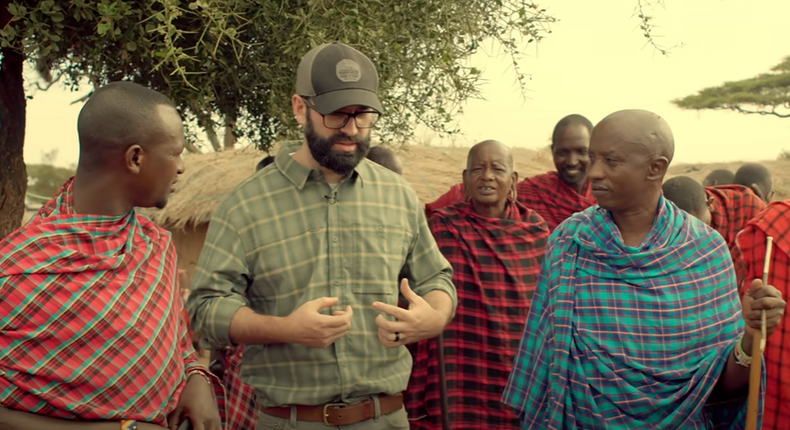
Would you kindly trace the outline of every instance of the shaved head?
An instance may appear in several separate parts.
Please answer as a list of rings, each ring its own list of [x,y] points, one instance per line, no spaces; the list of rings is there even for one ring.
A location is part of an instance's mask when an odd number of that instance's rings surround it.
[[[598,125],[605,125],[610,124],[617,127],[620,138],[625,142],[644,148],[651,157],[658,156],[665,157],[670,164],[674,155],[674,138],[668,123],[660,116],[652,112],[644,110],[633,109],[615,112],[604,118]]]
[[[402,164],[396,155],[392,151],[385,147],[378,145],[373,147],[368,151],[367,158],[372,161],[394,172],[402,175]]]
[[[703,181],[703,186],[712,186],[733,184],[735,175],[732,171],[725,169],[716,169],[711,172],[707,175]]]
[[[756,163],[744,163],[736,172],[734,178],[733,183],[747,187],[751,189],[762,199],[767,202],[770,201],[772,194],[772,179],[769,170],[763,165]]]
[[[77,124],[80,149],[80,164],[85,168],[104,167],[110,159],[133,145],[147,146],[154,143],[155,137],[162,132],[162,123],[163,107],[177,115],[177,111],[172,101],[165,95],[135,83],[124,81],[113,82],[98,89],[93,93],[80,111]]]
[[[708,207],[708,198],[703,186],[692,178],[685,176],[677,176],[666,181],[662,187],[664,197],[672,202],[681,209],[703,221],[708,224],[710,223],[710,213]]]
[[[674,155],[674,139],[668,123],[657,114],[643,110],[623,110],[611,114],[602,120],[595,126],[591,135],[589,152],[591,163],[588,174],[592,192],[600,207],[619,214],[650,211],[654,208],[661,196],[661,186],[669,165]]]
[[[467,167],[463,172],[464,189],[472,204],[474,211],[481,215],[494,218],[503,216],[508,201],[515,202],[516,198],[516,186],[518,175],[514,168],[514,160],[510,149],[499,141],[491,140],[487,140],[474,145],[468,152]]]
[[[498,148],[506,153],[508,166],[511,170],[515,170],[514,159],[509,147],[498,141],[494,140],[486,140],[473,145],[470,149],[468,153],[467,162],[467,170],[470,166],[473,161],[473,157],[475,157],[479,151],[485,148],[492,147]]]

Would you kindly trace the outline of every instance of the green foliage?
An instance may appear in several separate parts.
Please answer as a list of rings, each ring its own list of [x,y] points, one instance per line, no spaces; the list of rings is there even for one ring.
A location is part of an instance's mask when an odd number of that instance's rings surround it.
[[[790,160],[790,150],[782,150],[778,156],[777,155],[777,160]]]
[[[672,101],[672,103],[681,108],[699,110],[705,109],[718,110],[732,110],[746,114],[772,115],[782,118],[790,118],[790,55],[779,64],[773,67],[769,73],[761,74],[755,77],[733,82],[726,82],[719,86],[702,89],[696,94]]]
[[[65,181],[75,174],[75,170],[71,169],[58,167],[48,164],[27,164],[28,182],[28,186],[27,191],[34,200],[38,197],[50,198],[58,191]]]
[[[329,41],[341,41],[364,51],[378,67],[386,116],[382,119],[379,135],[385,140],[410,138],[417,122],[443,133],[453,133],[450,125],[462,101],[479,96],[480,71],[465,62],[485,42],[495,40],[513,60],[518,80],[524,84],[516,64],[523,41],[538,41],[547,31],[543,26],[555,20],[537,5],[521,0],[256,0],[12,0],[8,9],[14,17],[11,24],[0,31],[0,45],[20,48],[42,74],[75,90],[86,78],[93,86],[120,79],[129,79],[161,91],[177,102],[183,115],[203,127],[232,125],[237,138],[246,138],[265,150],[273,140],[294,136],[298,129],[291,112],[290,99],[294,89],[295,71],[301,56],[310,48]]]

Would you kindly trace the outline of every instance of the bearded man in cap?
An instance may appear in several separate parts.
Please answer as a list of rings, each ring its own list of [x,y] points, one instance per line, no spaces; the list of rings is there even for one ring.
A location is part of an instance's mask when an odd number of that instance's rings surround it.
[[[304,129],[304,141],[283,147],[272,165],[241,183],[218,208],[210,225],[187,306],[194,329],[215,347],[244,344],[241,378],[255,389],[260,404],[256,429],[297,428],[301,430],[339,428],[352,430],[409,429],[401,393],[406,388],[413,360],[404,345],[437,336],[452,317],[457,303],[451,268],[434,241],[415,192],[401,176],[364,158],[370,146],[370,134],[383,110],[377,95],[378,77],[373,63],[359,51],[339,43],[319,45],[304,56],[297,70],[296,93],[292,97],[293,114]],[[397,306],[400,292],[410,304],[408,310]],[[400,272],[409,272],[409,279],[397,284]]]

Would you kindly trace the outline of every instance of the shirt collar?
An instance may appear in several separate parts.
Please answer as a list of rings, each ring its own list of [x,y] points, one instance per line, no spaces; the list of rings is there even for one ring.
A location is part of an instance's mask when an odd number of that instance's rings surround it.
[[[278,153],[275,158],[274,164],[282,173],[297,189],[301,191],[309,180],[321,182],[326,182],[322,173],[316,169],[312,169],[301,164],[294,160],[291,154],[300,148],[303,143],[302,141],[289,141],[283,143],[282,149]],[[359,182],[360,186],[364,186],[362,177],[370,172],[370,167],[367,159],[363,159],[357,166],[351,174],[343,179],[341,183],[350,179],[353,183]]]

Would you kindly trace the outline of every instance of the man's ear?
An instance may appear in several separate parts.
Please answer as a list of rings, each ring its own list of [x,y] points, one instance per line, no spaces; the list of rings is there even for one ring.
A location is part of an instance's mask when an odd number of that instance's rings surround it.
[[[661,156],[657,156],[650,161],[648,175],[647,179],[655,181],[661,181],[665,175],[669,164],[669,160],[665,157]]]
[[[759,185],[755,183],[752,183],[749,187],[759,198],[765,202],[767,202],[767,200],[765,194]]]
[[[142,164],[145,157],[143,148],[139,145],[136,144],[129,147],[125,153],[125,166],[127,170],[131,173],[136,174],[140,173]]]
[[[303,126],[306,124],[307,120],[308,109],[304,99],[300,96],[295,93],[292,97],[292,107],[293,113],[298,123]]]

